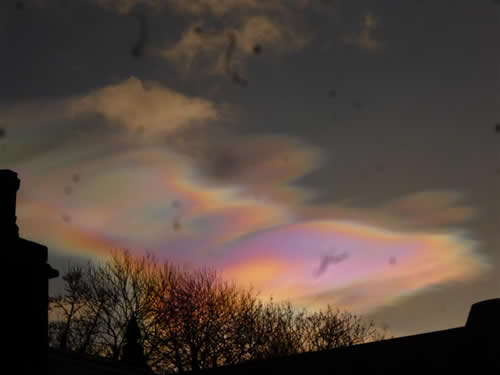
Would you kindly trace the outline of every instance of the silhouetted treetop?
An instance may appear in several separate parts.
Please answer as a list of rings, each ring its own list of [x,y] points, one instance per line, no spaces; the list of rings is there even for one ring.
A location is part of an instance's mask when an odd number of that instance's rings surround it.
[[[383,331],[356,315],[331,308],[316,312],[295,309],[290,302],[263,301],[250,289],[243,289],[230,282],[223,280],[216,271],[206,268],[188,271],[170,263],[159,264],[150,254],[138,259],[126,251],[113,253],[108,261],[96,264],[88,263],[86,267],[71,266],[63,277],[66,284],[64,294],[51,299],[50,343],[52,347],[122,360],[139,367],[146,366],[159,373],[183,372],[236,364],[253,359],[264,359],[357,344],[383,338]]]

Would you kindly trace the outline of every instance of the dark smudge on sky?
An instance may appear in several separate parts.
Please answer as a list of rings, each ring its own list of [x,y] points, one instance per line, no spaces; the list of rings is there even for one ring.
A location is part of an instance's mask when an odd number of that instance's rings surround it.
[[[174,218],[173,223],[173,227],[174,231],[179,231],[181,228],[180,218]]]
[[[224,65],[226,73],[232,80],[235,83],[245,88],[248,84],[248,80],[241,76],[241,75],[235,68],[232,61],[233,57],[236,47],[236,36],[233,32],[229,32],[228,35],[229,43],[225,53]]]
[[[242,87],[247,87],[248,85],[248,80],[242,77],[239,72],[235,71],[234,71],[231,76],[233,81],[234,82]]]
[[[327,269],[330,265],[334,265],[339,263],[345,260],[350,256],[347,252],[343,252],[343,253],[336,255],[330,255],[322,256],[321,259],[320,265],[318,269],[314,274],[317,277],[321,276]]]
[[[146,18],[144,15],[140,14],[135,14],[134,17],[138,19],[140,27],[139,33],[139,37],[136,43],[132,49],[131,52],[132,56],[137,57],[142,57],[144,54],[144,52],[148,37],[147,22]]]
[[[236,155],[228,149],[224,149],[219,151],[216,151],[211,159],[211,163],[210,167],[209,174],[217,179],[227,179],[232,177],[238,174],[239,169],[240,165],[239,161]]]
[[[231,66],[233,54],[236,47],[236,37],[234,33],[230,32],[228,35],[229,42],[225,53],[225,69],[226,73],[230,76],[232,71],[232,66]]]
[[[205,38],[216,37],[220,36],[220,33],[216,30],[213,28],[205,29],[200,25],[198,25],[193,28],[193,31],[200,36],[200,38]]]

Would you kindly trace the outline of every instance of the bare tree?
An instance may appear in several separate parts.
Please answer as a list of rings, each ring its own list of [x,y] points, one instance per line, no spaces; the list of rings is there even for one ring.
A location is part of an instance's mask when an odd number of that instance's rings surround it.
[[[364,343],[369,341],[382,340],[384,337],[384,332],[375,326],[373,322],[365,322],[361,317],[346,311],[334,310],[330,305],[325,310],[312,313],[308,315],[304,323],[304,328],[306,337],[304,351],[316,351],[332,349],[340,347]]]
[[[87,338],[89,336],[88,332],[90,328],[86,319],[89,315],[84,311],[86,307],[86,298],[88,291],[89,284],[84,270],[81,266],[70,266],[63,278],[65,284],[65,296],[57,296],[50,299],[49,304],[51,312],[51,316],[56,318],[49,322],[49,344],[62,350],[81,351],[87,351],[89,342]]]
[[[71,267],[63,278],[66,283],[65,294],[51,299],[51,320],[49,332],[51,345],[58,348],[100,355],[117,360],[122,358],[123,348],[126,342],[125,332],[132,316],[136,320],[145,360],[156,373],[178,373],[235,364],[252,359],[264,359],[357,344],[371,340],[383,338],[383,332],[370,323],[365,323],[361,317],[329,307],[325,311],[311,312],[296,309],[288,302],[264,302],[250,289],[241,289],[234,284],[224,280],[214,271],[206,268],[193,271],[184,270],[170,263],[159,264],[152,256],[134,257],[127,251],[115,252],[106,262],[79,267]]]
[[[163,335],[161,355],[173,364],[173,369],[179,372],[190,371],[236,363],[245,357],[245,345],[238,345],[241,340],[241,331],[237,328],[243,321],[244,315],[248,313],[255,304],[255,299],[250,292],[239,289],[233,284],[222,280],[216,272],[206,269],[189,272],[177,269],[174,277],[168,272],[171,284],[167,298],[164,298],[157,313],[161,318],[160,329]]]
[[[133,258],[127,251],[113,253],[111,259],[107,262],[95,265],[90,263],[84,268],[80,266],[74,266],[70,268],[63,278],[66,283],[65,294],[51,299],[51,314],[52,320],[50,324],[52,332],[59,330],[59,334],[53,333],[53,337],[58,337],[58,348],[101,355],[115,359],[119,359],[123,346],[126,327],[131,317],[135,315],[142,331],[148,338],[154,334],[153,300],[151,296],[157,295],[156,289],[162,287],[161,280],[158,276],[158,268],[152,257],[148,256],[138,259]],[[155,349],[149,346],[150,351]]]

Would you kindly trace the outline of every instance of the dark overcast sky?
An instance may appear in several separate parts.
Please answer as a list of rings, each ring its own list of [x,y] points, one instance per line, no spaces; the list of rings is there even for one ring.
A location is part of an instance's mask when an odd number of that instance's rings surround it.
[[[389,326],[395,336],[464,325],[470,304],[500,295],[500,135],[494,131],[500,120],[500,6],[490,0],[409,1],[218,0],[25,0],[23,10],[16,9],[16,1],[7,0],[0,3],[0,140],[0,167],[16,170],[23,181],[18,200],[18,215],[22,236],[49,245],[52,264],[63,269],[68,259],[95,257],[114,247],[152,250],[163,258],[220,268],[242,283],[251,282],[271,293],[311,307],[333,303],[365,314]],[[319,278],[312,276],[323,255],[342,249],[350,255]],[[143,55],[135,58],[130,52],[141,36],[138,14],[147,20]],[[246,88],[231,80],[234,73],[249,81]],[[236,44],[229,54],[231,36]],[[399,262],[387,265],[388,256]]]

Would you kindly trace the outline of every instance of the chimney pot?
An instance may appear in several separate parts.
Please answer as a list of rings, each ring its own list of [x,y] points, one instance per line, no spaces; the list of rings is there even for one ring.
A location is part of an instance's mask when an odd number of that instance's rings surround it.
[[[20,181],[15,172],[10,170],[2,169],[4,170],[0,170],[0,233],[1,233],[8,238],[17,237],[19,236],[18,232],[18,228],[16,224],[16,198],[17,192],[20,186]]]
[[[495,298],[478,302],[472,305],[471,309],[467,318],[466,327],[477,332],[500,332],[500,298]]]

